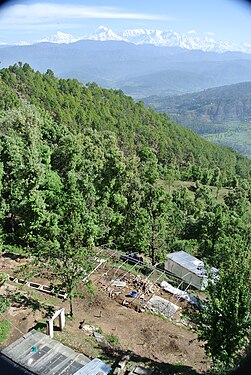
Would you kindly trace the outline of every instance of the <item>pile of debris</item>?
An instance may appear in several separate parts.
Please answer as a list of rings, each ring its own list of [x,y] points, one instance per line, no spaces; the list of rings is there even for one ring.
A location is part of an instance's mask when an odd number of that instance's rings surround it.
[[[154,371],[155,370],[148,367],[140,366],[138,366],[135,367],[131,370],[126,369],[130,366],[128,366],[130,360],[130,356],[128,355],[124,355],[119,361],[116,365],[112,372],[113,375],[152,375]]]

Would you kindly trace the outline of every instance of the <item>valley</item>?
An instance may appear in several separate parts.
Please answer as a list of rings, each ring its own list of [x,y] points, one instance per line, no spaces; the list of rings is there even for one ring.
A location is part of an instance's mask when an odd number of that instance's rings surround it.
[[[208,89],[200,92],[177,96],[172,96],[164,97],[154,96],[143,99],[146,104],[161,113],[166,113],[175,121],[186,127],[191,129],[205,138],[213,142],[230,147],[250,158],[251,158],[251,82],[242,82],[237,84]]]
[[[251,81],[251,54],[239,52],[225,52],[221,53],[175,47],[159,47],[149,44],[143,44],[137,45],[123,41],[109,40],[105,41],[93,40],[80,40],[76,42],[65,44],[43,42],[30,45],[16,46],[0,46],[0,59],[2,69],[18,62],[27,63],[34,69],[43,73],[50,69],[60,78],[75,78],[83,83],[94,82],[106,88],[121,89],[127,94],[136,99],[143,98],[153,95],[163,96],[189,93],[217,86],[233,84],[246,81]]]

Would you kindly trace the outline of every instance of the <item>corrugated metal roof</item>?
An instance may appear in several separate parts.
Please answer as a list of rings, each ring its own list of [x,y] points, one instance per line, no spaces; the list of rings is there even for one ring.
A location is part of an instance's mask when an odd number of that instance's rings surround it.
[[[3,350],[2,353],[10,359],[36,374],[43,375],[47,374],[56,375],[71,375],[76,374],[87,375],[95,375],[99,372],[104,375],[110,371],[110,367],[98,359],[92,366],[92,361],[84,355],[76,352],[70,348],[62,344],[46,335],[35,330],[33,330],[28,333]],[[100,369],[98,369],[97,363],[99,363]],[[102,365],[104,370],[100,371]],[[85,366],[87,372],[84,372]]]
[[[111,371],[111,367],[107,365],[103,362],[100,360],[96,358],[87,364],[74,375],[92,375],[94,374],[99,375],[103,375],[107,374]]]
[[[193,256],[183,251],[180,251],[168,254],[167,253],[167,258],[172,259],[175,263],[179,264],[185,268],[189,271],[198,275],[198,276],[202,276],[206,274],[205,273],[204,262]]]

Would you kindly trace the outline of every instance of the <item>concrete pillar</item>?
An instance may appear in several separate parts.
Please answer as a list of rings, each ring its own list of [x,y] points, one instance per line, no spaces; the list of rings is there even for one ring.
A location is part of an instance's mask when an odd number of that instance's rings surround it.
[[[61,331],[62,331],[65,325],[65,312],[64,308],[60,308],[62,309],[56,311],[52,317],[47,322],[47,335],[49,335],[52,339],[53,337],[53,323],[55,319],[59,316],[59,326]]]
[[[62,331],[65,325],[65,315],[64,308],[62,308],[59,316],[59,322],[60,330]]]
[[[52,339],[54,335],[53,328],[53,320],[51,319],[47,321],[47,335],[49,335]]]

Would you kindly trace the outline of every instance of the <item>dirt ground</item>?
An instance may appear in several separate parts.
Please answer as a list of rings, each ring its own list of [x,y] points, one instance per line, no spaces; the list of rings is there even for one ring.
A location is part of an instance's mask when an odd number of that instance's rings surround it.
[[[83,288],[86,297],[76,299],[74,303],[75,316],[74,320],[67,319],[64,332],[55,332],[55,338],[91,357],[98,357],[106,359],[105,355],[110,354],[110,358],[114,359],[125,354],[130,354],[134,362],[143,363],[158,368],[156,374],[202,373],[209,367],[210,363],[205,354],[202,344],[198,342],[196,334],[190,329],[181,324],[183,320],[180,315],[186,305],[180,303],[183,309],[177,311],[171,319],[163,319],[139,308],[142,304],[131,304],[132,298],[128,296],[128,291],[118,292],[118,288],[109,289],[105,280],[96,272],[92,277],[94,294],[89,296]],[[14,302],[5,315],[13,325],[9,339],[0,345],[3,347],[14,341],[32,328],[44,329],[46,316],[51,315],[50,305],[56,308],[63,307],[69,312],[68,302],[22,285],[22,287],[12,282],[8,282],[0,290],[1,294],[18,292],[27,297],[23,300]],[[104,348],[94,337],[90,337],[85,330],[80,328],[85,324],[96,326],[97,331],[106,337],[113,337],[116,341],[116,347],[112,349],[109,345]],[[10,273],[17,265],[15,260],[8,259],[4,266],[4,270]],[[152,285],[154,294],[170,300],[171,296]],[[129,285],[127,290],[131,290],[135,281],[135,276],[128,275],[125,279]],[[48,284],[45,279],[37,279],[32,281]]]

